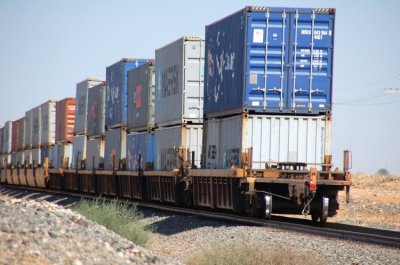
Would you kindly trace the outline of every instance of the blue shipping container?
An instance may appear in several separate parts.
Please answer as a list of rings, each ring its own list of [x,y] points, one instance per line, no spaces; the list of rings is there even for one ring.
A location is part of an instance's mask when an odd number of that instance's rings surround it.
[[[258,113],[287,113],[318,114],[325,113],[331,109],[332,79],[335,9],[285,8],[247,7],[211,25],[206,26],[206,50],[204,111],[205,117],[216,117],[246,111]]]
[[[149,133],[147,132],[139,132],[137,133],[132,133],[127,135],[126,144],[126,166],[127,170],[132,171],[139,171],[139,154],[141,157],[140,169],[153,169],[154,165],[154,132]]]
[[[106,94],[106,102],[105,125],[106,127],[111,128],[118,127],[122,125],[127,123],[127,72],[132,69],[134,69],[144,64],[149,61],[146,59],[129,59],[125,58],[114,64],[106,68],[106,79],[107,83]]]

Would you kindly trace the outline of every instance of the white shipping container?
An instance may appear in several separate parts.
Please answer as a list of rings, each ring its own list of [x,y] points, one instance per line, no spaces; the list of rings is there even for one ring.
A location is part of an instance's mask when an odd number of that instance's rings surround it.
[[[68,144],[59,143],[54,146],[53,155],[54,156],[53,165],[54,168],[68,168],[71,166],[71,162],[73,149],[73,145],[68,143]]]
[[[15,155],[15,165],[23,165],[24,163],[24,151],[18,151],[20,152],[16,152]]]
[[[32,150],[30,149],[26,150],[24,152],[24,164],[26,161],[26,165],[28,165],[32,163]]]
[[[115,164],[114,166],[117,170],[119,166],[119,161],[126,158],[126,134],[127,134],[126,130],[119,128],[114,129],[105,130],[105,144],[104,165],[104,169],[109,170],[113,170],[113,161]]]
[[[281,162],[304,162],[311,166],[318,166],[324,162],[324,156],[330,153],[330,143],[331,139],[330,132],[331,122],[329,118],[325,116],[284,116],[262,115],[249,115],[245,114],[226,118],[209,120],[204,122],[204,144],[203,153],[204,163],[203,167],[213,169],[217,168],[220,169],[229,168],[233,163],[237,166],[241,166],[241,153],[246,151],[247,149],[252,148],[252,169],[264,169],[266,163],[273,164]]]
[[[76,135],[78,136],[74,136],[73,146],[72,163],[72,169],[81,169],[81,161],[86,159],[86,145],[87,139],[86,135]]]
[[[38,149],[32,149],[32,163],[34,162],[37,166],[37,164],[41,164],[41,152],[40,148],[36,148]]]
[[[41,116],[41,143],[39,144],[46,146],[50,145],[55,144],[56,124],[56,101],[51,100],[49,101],[44,103],[40,106]]]
[[[154,149],[155,147],[154,162],[155,170],[170,170],[180,167],[180,160],[176,152],[178,148],[185,148],[187,152],[195,151],[195,166],[200,167],[202,144],[202,134],[203,126],[200,124],[185,124],[172,127],[159,128],[155,130]]]
[[[86,169],[91,170],[95,169],[99,169],[99,165],[104,163],[104,156],[105,144],[103,139],[102,138],[99,138],[95,139],[89,139],[87,142],[86,154],[87,156],[86,165]]]

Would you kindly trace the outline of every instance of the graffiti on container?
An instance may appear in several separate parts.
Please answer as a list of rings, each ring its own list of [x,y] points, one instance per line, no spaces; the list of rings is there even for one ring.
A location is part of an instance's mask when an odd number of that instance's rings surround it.
[[[177,167],[176,158],[176,151],[175,147],[168,147],[170,148],[165,148],[161,149],[161,168],[165,170],[169,170],[175,167]]]
[[[162,71],[161,86],[162,94],[161,94],[163,98],[178,94],[179,92],[179,86],[178,88],[179,82],[179,65],[175,65],[167,68]]]
[[[232,165],[240,166],[240,148],[231,148],[233,149],[228,149],[223,152],[223,162],[224,160],[223,166],[226,168],[231,166]]]
[[[217,151],[216,149],[216,145],[209,145],[207,149],[208,149],[207,156],[208,159],[216,159],[216,155]]]
[[[137,109],[141,108],[142,104],[142,85],[140,84],[138,85],[137,85],[135,89],[134,96],[135,108],[137,108]]]

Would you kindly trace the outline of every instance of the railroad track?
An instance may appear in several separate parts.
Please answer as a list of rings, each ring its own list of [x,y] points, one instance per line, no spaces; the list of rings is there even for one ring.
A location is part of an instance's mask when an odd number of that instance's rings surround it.
[[[263,226],[301,233],[311,234],[339,239],[355,241],[391,247],[400,249],[400,232],[362,227],[336,223],[327,223],[323,226],[316,225],[310,220],[295,218],[290,218],[278,216],[273,216],[272,220],[265,220],[235,215],[228,213],[214,212],[182,208],[145,202],[135,202],[128,200],[122,200],[128,202],[137,203],[139,207],[151,208],[152,209],[207,218],[246,225]],[[19,187],[1,184],[0,187],[0,193],[19,198],[28,196],[33,199],[47,197],[45,200],[58,203],[68,207],[73,205],[78,202],[81,198],[94,199],[99,197],[97,196],[70,192],[56,191],[51,191],[43,189],[27,187]],[[29,196],[29,191],[37,192]]]

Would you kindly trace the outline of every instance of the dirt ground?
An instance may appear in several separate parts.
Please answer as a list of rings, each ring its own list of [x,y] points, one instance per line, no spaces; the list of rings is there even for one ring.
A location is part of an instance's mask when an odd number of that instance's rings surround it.
[[[345,192],[340,192],[339,197],[340,209],[335,217],[328,219],[328,222],[336,222],[382,229],[400,231],[400,176],[392,176],[370,175],[362,173],[353,173],[352,178],[353,185],[350,190],[351,200],[349,204],[346,204],[345,199]]]

